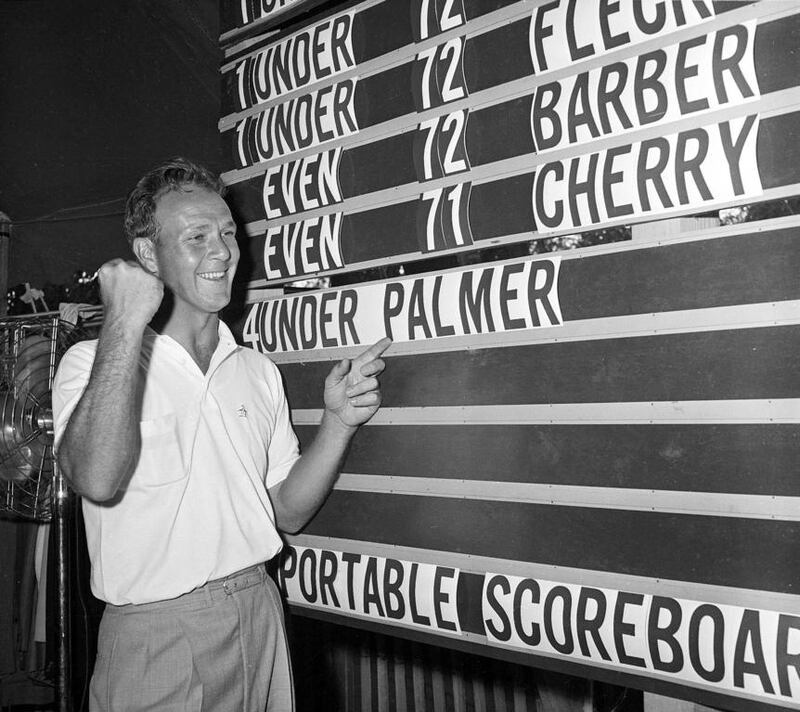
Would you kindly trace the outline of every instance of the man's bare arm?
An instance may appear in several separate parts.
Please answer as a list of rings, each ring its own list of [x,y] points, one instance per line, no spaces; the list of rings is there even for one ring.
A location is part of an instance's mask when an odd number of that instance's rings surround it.
[[[138,385],[138,366],[144,330],[160,304],[163,294],[163,285],[158,278],[146,272],[137,263],[115,260],[102,266],[98,274],[106,316],[99,338],[95,359],[87,386],[70,417],[58,448],[58,463],[76,492],[92,500],[101,501],[111,499],[136,466],[140,452]]]
[[[325,382],[325,408],[320,426],[313,441],[295,464],[286,480],[270,489],[278,529],[290,533],[296,533],[310,520],[325,500],[334,484],[351,439],[360,425],[368,421],[380,407],[381,395],[377,376],[386,368],[381,356],[392,342],[385,337],[351,361],[345,360],[334,366]]]

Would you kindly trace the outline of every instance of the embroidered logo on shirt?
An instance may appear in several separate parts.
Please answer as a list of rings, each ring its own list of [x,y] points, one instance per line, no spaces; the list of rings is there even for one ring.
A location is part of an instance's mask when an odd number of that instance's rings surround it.
[[[237,415],[241,418],[247,418],[248,416],[247,411],[244,405],[241,405],[237,410]]]

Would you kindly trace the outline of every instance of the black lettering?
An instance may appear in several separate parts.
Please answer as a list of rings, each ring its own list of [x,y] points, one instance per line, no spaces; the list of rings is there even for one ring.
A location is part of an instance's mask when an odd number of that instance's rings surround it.
[[[298,558],[296,551],[293,547],[286,547],[282,557],[279,577],[280,587],[284,595],[287,595],[286,581],[296,575]]]
[[[633,665],[639,667],[646,667],[646,663],[644,659],[629,655],[625,649],[624,636],[635,636],[635,624],[624,622],[625,609],[626,605],[641,606],[644,598],[643,595],[619,591],[617,596],[614,613],[613,626],[615,648],[619,661],[624,664]]]
[[[692,0],[695,9],[698,13],[702,20],[712,17],[712,11],[703,0]],[[673,0],[673,8],[675,12],[676,20],[676,24],[681,25],[686,24],[686,19],[683,11],[682,2],[685,0]]]
[[[561,93],[561,85],[557,82],[552,82],[536,88],[534,95],[532,110],[532,127],[535,146],[537,151],[541,151],[557,146],[561,140],[562,136],[561,119],[556,109]],[[549,137],[545,137],[543,128],[544,122],[548,122],[551,128],[551,133]],[[545,101],[549,97],[549,101]]]
[[[457,631],[457,627],[455,623],[443,617],[442,612],[442,605],[448,602],[450,597],[441,588],[443,578],[455,578],[455,569],[437,566],[435,570],[434,579],[433,602],[435,618],[438,628],[453,631]]]
[[[401,591],[404,575],[404,570],[403,565],[399,561],[392,559],[386,559],[384,567],[383,586],[383,595],[387,617],[394,619],[402,619],[405,614],[405,605]],[[415,595],[412,590],[411,595]]]
[[[272,95],[272,86],[270,74],[270,68],[275,47],[270,47],[257,56],[256,60],[253,64],[254,82],[254,88],[257,101],[262,102],[268,100]]]
[[[555,0],[542,6],[536,11],[534,20],[535,28],[533,35],[537,62],[540,71],[546,71],[548,67],[547,61],[543,46],[543,38],[553,36],[553,25],[544,26],[543,19],[546,13],[556,9],[559,5],[560,0]]]
[[[235,72],[238,76],[239,90],[239,99],[240,109],[244,110],[253,104],[253,92],[256,88],[255,78],[254,74],[258,56],[243,59],[237,66]]]
[[[512,631],[511,624],[507,614],[501,603],[497,600],[496,591],[499,588],[506,597],[511,591],[510,581],[504,576],[500,575],[495,575],[487,582],[486,591],[487,602],[490,608],[496,613],[500,620],[500,628],[496,627],[493,620],[488,618],[484,619],[484,625],[494,638],[502,642],[506,642],[511,639]]]
[[[536,215],[539,222],[545,227],[557,227],[561,223],[564,213],[563,201],[560,200],[554,201],[554,212],[551,214],[546,213],[544,203],[544,184],[546,176],[550,173],[553,173],[556,180],[561,181],[564,177],[564,170],[562,162],[552,162],[544,165],[538,172],[535,182],[535,197]]]
[[[666,9],[664,1],[660,1],[655,4],[656,15],[653,21],[646,20],[644,16],[644,8],[653,6],[649,3],[637,2],[632,2],[632,7],[634,16],[634,20],[637,26],[644,34],[653,35],[658,33],[663,29],[666,19]]]
[[[727,71],[735,82],[742,96],[748,98],[754,96],[754,91],[747,82],[740,66],[741,61],[746,51],[748,38],[747,28],[742,25],[736,25],[717,31],[714,41],[712,59],[712,73],[717,99],[721,105],[729,101],[723,75]],[[722,53],[724,42],[729,37],[734,37],[736,41],[734,50],[730,57],[723,58]]]
[[[477,333],[494,332],[495,330],[491,309],[490,290],[492,275],[492,269],[486,269],[481,272],[477,288],[473,291],[473,271],[467,271],[462,274],[459,289],[459,310],[464,333],[468,334],[472,333],[470,321]],[[486,331],[483,327],[483,315],[486,319]]]
[[[274,134],[275,113],[278,107],[271,107],[255,116],[255,123],[252,127],[254,134],[253,141],[254,145],[254,149],[253,153],[257,160],[262,161],[267,160],[277,154],[277,149]]]
[[[455,328],[451,325],[444,325],[441,323],[440,292],[443,279],[442,275],[437,275],[434,280],[433,295],[433,303],[434,307],[433,312],[434,330],[437,337],[451,336],[455,334]]]
[[[686,19],[683,8],[682,4],[683,0],[672,0],[672,5],[677,25],[680,26],[686,24]]]
[[[329,26],[329,20],[317,26],[314,31],[314,37],[312,59],[316,78],[319,79],[326,77],[331,74],[331,69],[327,66],[321,64],[320,59],[325,55],[325,43],[323,30]]]
[[[307,94],[297,98],[294,102],[294,123],[293,121],[297,149],[307,148],[311,146],[315,143],[315,134],[313,130],[314,124],[312,120],[312,114],[317,111],[317,107],[314,103],[312,95]]]
[[[336,202],[340,202],[342,199],[338,181],[339,160],[341,155],[342,149],[339,147],[320,154],[318,158],[317,179],[318,188],[317,192],[320,197],[322,204],[330,204]],[[341,257],[337,250],[336,254],[332,255],[336,264],[342,266]],[[330,221],[333,216],[327,216]],[[338,220],[333,223],[338,226]]]
[[[427,340],[433,337],[432,335],[425,311],[424,296],[424,278],[414,280],[409,300],[408,317],[408,332],[410,341],[417,339],[416,330],[421,327]]]
[[[390,283],[385,286],[383,311],[384,321],[384,329],[387,337],[394,338],[391,322],[392,318],[399,316],[402,312],[405,299],[404,287],[403,283]]]
[[[631,149],[630,144],[616,147],[607,150],[604,165],[602,181],[603,198],[607,214],[609,218],[615,218],[633,214],[634,209],[632,204],[626,203],[618,205],[614,203],[612,185],[623,182],[623,178],[624,174],[620,171],[613,172],[613,166],[614,160],[617,156],[630,153]]]
[[[352,289],[345,289],[340,294],[339,317],[340,341],[341,345],[347,344],[348,340],[345,332],[345,328],[349,329],[351,341],[348,343],[357,344],[361,343],[354,325],[354,320],[357,308],[358,300],[358,295],[356,291]]]
[[[253,133],[252,141],[253,145],[252,156],[253,154],[253,162],[261,161],[270,159],[278,153],[278,148],[274,135],[275,114],[278,107],[272,107],[265,111],[260,113],[255,116],[255,121],[251,126]]]
[[[277,46],[273,56],[272,67],[272,83],[278,93],[288,92],[293,88],[292,84],[291,61],[290,56],[291,46],[289,42],[281,46]]]
[[[300,204],[303,210],[312,210],[319,207],[319,183],[314,183],[315,171],[317,180],[319,179],[319,165],[314,166],[314,162],[318,160],[319,156],[314,156],[310,158],[301,158],[297,163],[300,179],[295,182],[291,189],[298,193],[300,198]],[[311,195],[307,192],[310,186],[312,189]],[[322,215],[323,220],[331,215]]]
[[[323,347],[333,347],[337,345],[336,339],[328,336],[327,329],[327,324],[333,321],[333,314],[329,309],[330,303],[335,301],[336,296],[336,292],[326,292],[321,295],[320,312],[320,332],[321,342]]]
[[[266,352],[273,352],[277,350],[278,346],[277,317],[278,306],[281,302],[265,302],[260,304],[261,310],[259,315],[260,319],[260,340],[263,347]]]
[[[309,34],[304,32],[298,35],[292,44],[295,74],[295,79],[294,86],[299,87],[309,83],[311,76],[311,69],[309,59],[309,54],[310,38]]]
[[[599,156],[596,152],[589,156],[589,163],[585,181],[579,181],[577,177],[578,167],[581,162],[580,158],[571,159],[569,174],[569,203],[572,225],[577,226],[584,224],[579,211],[577,197],[582,194],[586,196],[590,217],[589,223],[596,223],[600,221],[595,191],[597,167]]]
[[[620,11],[620,4],[619,0],[600,0],[600,6],[599,4],[601,34],[603,39],[604,47],[609,50],[627,44],[630,40],[630,36],[626,31],[612,36],[609,25],[609,16]]]
[[[530,607],[539,602],[540,598],[540,588],[537,582],[531,579],[524,579],[518,586],[514,594],[513,605],[514,626],[517,634],[524,643],[531,646],[537,646],[540,642],[541,638],[540,627],[535,623],[531,623],[531,629],[529,633],[524,629],[522,617],[523,603],[522,599],[524,594],[529,593],[531,602]]]
[[[332,129],[326,129],[323,125],[323,119],[327,114],[326,103],[324,96],[333,91],[334,85],[326,85],[318,90],[316,102],[317,109],[314,113],[315,129],[318,140],[321,143],[333,139],[336,135]]]
[[[541,325],[537,307],[537,303],[541,305],[552,325],[556,325],[560,322],[550,299],[555,280],[555,264],[549,260],[539,260],[532,262],[528,284],[528,303],[532,324],[535,328]],[[538,275],[544,272],[544,279],[541,286],[537,287]]]
[[[298,262],[297,255],[297,247],[300,241],[300,236],[302,232],[303,221],[283,226],[283,252],[288,273],[296,275]]]
[[[800,617],[786,614],[780,614],[778,622],[778,628],[776,640],[776,660],[778,672],[779,687],[781,695],[788,697],[792,696],[792,691],[789,676],[789,667],[794,668],[796,676],[800,680],[800,652],[789,653],[789,642],[790,632],[794,629],[800,636]],[[798,650],[797,645],[794,650]]]
[[[346,134],[345,123],[350,132],[357,132],[357,126],[355,122],[355,117],[352,111],[351,101],[354,93],[355,83],[351,80],[347,80],[336,85],[335,90],[333,107],[334,118],[338,137]]]
[[[575,81],[568,105],[568,134],[570,143],[575,143],[577,139],[577,126],[586,125],[592,138],[599,138],[599,132],[591,110],[591,103],[589,97],[589,75],[587,71],[576,76]]]
[[[647,187],[647,182],[651,183],[655,189],[662,206],[667,209],[673,207],[673,203],[668,193],[662,176],[668,164],[670,148],[666,138],[660,137],[643,141],[640,147],[637,170],[638,195],[643,211],[647,212],[651,210],[650,196]],[[656,153],[658,157],[654,166],[648,166],[648,158],[651,152]]]
[[[578,47],[575,32],[575,28],[583,23],[576,22],[575,14],[577,0],[568,0],[566,21],[567,41],[571,59],[573,62],[590,56],[595,52],[594,48],[591,43]]]
[[[317,307],[316,298],[312,295],[304,295],[300,299],[298,331],[300,332],[301,345],[303,349],[310,349],[315,347],[317,343]]]
[[[608,106],[612,107],[623,128],[630,129],[633,125],[624,107],[621,97],[627,81],[628,71],[627,65],[622,62],[616,62],[602,67],[599,80],[597,97],[599,118],[603,134],[609,134],[613,131],[609,117]],[[613,87],[609,87],[609,79],[616,75],[616,82]]]
[[[581,652],[586,657],[593,657],[587,642],[587,634],[591,635],[593,641],[601,657],[610,662],[611,658],[600,635],[600,629],[604,621],[607,609],[607,601],[603,592],[595,588],[581,587],[577,607],[576,634]],[[588,603],[591,599],[598,608],[594,618],[588,618],[587,613]]]
[[[294,110],[297,104],[297,100],[291,100],[273,107],[270,113],[270,118],[273,122],[274,146],[272,147],[274,154],[281,155],[297,150],[296,137],[293,124]]]
[[[282,196],[286,204],[288,213],[293,213],[296,211],[297,199],[297,191],[298,183],[297,176],[300,170],[301,161],[294,161],[283,165],[278,169],[281,177],[281,190]]]
[[[731,182],[735,195],[739,196],[744,193],[740,161],[743,149],[750,132],[755,123],[756,114],[746,116],[736,141],[732,139],[730,122],[724,122],[719,125],[721,142],[730,171]]]
[[[263,201],[267,217],[278,217],[287,214],[285,203],[279,180],[283,171],[288,167],[282,166],[277,170],[269,170],[265,173],[263,191]]]
[[[736,642],[733,663],[733,676],[734,686],[744,688],[744,674],[757,675],[765,692],[769,694],[774,694],[774,688],[769,677],[762,644],[759,612],[754,610],[746,609],[743,615]],[[751,645],[753,656],[753,661],[749,662],[745,660],[747,649],[748,639]]]
[[[544,606],[544,624],[546,636],[553,648],[564,654],[571,654],[574,650],[574,643],[572,631],[570,627],[572,600],[570,590],[564,586],[555,586],[547,594]],[[556,636],[553,624],[553,605],[558,598],[562,600],[562,627],[564,635],[564,642],[559,641]]]
[[[351,17],[347,14],[334,18],[331,32],[331,53],[335,69],[338,73],[342,68],[354,66],[355,61],[347,46],[347,39],[350,33],[351,27]]]
[[[687,54],[690,49],[704,44],[706,40],[705,34],[701,36],[681,42],[678,47],[675,74],[676,90],[680,112],[684,115],[694,112],[705,110],[710,106],[707,98],[701,98],[694,101],[688,101],[686,90],[686,79],[698,76],[698,65],[687,66]]]
[[[703,200],[709,200],[713,197],[705,181],[702,171],[702,164],[707,155],[709,143],[708,135],[705,130],[699,128],[678,133],[675,161],[675,174],[679,203],[685,205],[690,203],[686,183],[686,174],[691,174]],[[695,156],[691,159],[687,155],[687,148],[691,140],[696,141],[697,149]]]
[[[364,582],[363,599],[363,612],[368,615],[372,615],[369,607],[375,605],[379,617],[384,618],[385,614],[380,596],[377,569],[377,558],[370,556],[367,560]]]
[[[509,301],[516,300],[518,291],[517,289],[509,289],[508,285],[511,274],[520,274],[525,268],[525,263],[506,264],[502,268],[500,286],[500,309],[504,330],[524,329],[526,324],[523,318],[511,319],[509,312]]]
[[[336,556],[332,551],[323,550],[320,555],[319,578],[319,587],[322,601],[324,605],[328,605],[328,595],[329,593],[331,602],[335,607],[339,608],[340,604],[334,588],[334,583],[337,575],[338,565]]]
[[[236,126],[236,129],[232,132],[234,149],[234,153],[236,154],[240,167],[244,167],[253,163],[253,125],[257,118],[252,116],[246,118]],[[262,116],[261,113],[255,116]]]
[[[416,602],[416,595],[417,587],[416,583],[419,565],[416,563],[412,563],[409,579],[409,605],[412,621],[417,624],[421,625],[430,626],[430,617],[422,615],[417,611]]]
[[[683,667],[684,661],[683,652],[675,636],[680,626],[682,618],[682,610],[679,603],[673,599],[654,595],[648,617],[648,643],[651,660],[655,670],[672,673],[680,672]],[[669,662],[663,660],[659,647],[659,643],[664,643],[669,647],[672,656]],[[661,611],[666,611],[669,615],[669,619],[663,627],[659,625]]]
[[[292,350],[298,350],[297,330],[295,328],[299,300],[295,299],[286,299],[280,301],[278,306],[279,312],[279,332],[284,351],[289,350],[289,344]]]
[[[703,679],[709,682],[719,682],[724,678],[725,672],[724,649],[724,618],[720,608],[711,604],[704,604],[697,607],[691,617],[689,625],[689,656],[694,671]],[[700,648],[708,650],[708,645],[706,641],[701,644],[699,632],[704,618],[711,622],[712,628],[712,648],[713,666],[710,670],[704,669],[700,655]]]
[[[305,549],[300,556],[298,567],[298,578],[300,591],[304,599],[310,603],[315,603],[317,599],[317,564],[315,551],[311,549]],[[308,589],[306,586],[308,577]]]
[[[641,126],[658,121],[665,115],[668,105],[666,88],[659,80],[664,71],[667,61],[667,55],[663,50],[659,49],[640,56],[637,62],[634,80],[634,98],[639,122]],[[645,105],[645,93],[648,91],[652,92],[657,100],[654,109],[648,110]],[[654,68],[651,74],[645,76],[645,70],[652,63]]]
[[[360,562],[362,555],[345,552],[342,555],[342,560],[346,567],[346,577],[349,609],[355,611],[353,571],[355,564]]]

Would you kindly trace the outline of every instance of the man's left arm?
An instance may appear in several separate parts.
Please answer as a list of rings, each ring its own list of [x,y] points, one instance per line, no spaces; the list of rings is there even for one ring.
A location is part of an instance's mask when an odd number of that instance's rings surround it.
[[[346,359],[336,364],[325,380],[323,416],[315,438],[295,463],[286,479],[269,489],[278,529],[288,533],[295,533],[304,527],[322,505],[333,486],[350,442],[358,427],[368,421],[380,407],[381,397],[378,377],[386,366],[381,356],[392,343],[389,338],[384,338],[352,360]]]

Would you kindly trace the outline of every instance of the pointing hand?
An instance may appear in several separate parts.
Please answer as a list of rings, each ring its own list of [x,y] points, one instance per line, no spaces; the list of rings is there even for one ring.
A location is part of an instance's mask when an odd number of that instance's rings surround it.
[[[380,407],[381,401],[380,385],[377,377],[384,371],[385,363],[381,356],[393,342],[390,338],[384,337],[352,360],[345,359],[336,364],[326,378],[324,396],[326,410],[337,417],[345,426],[356,427],[368,421]]]

